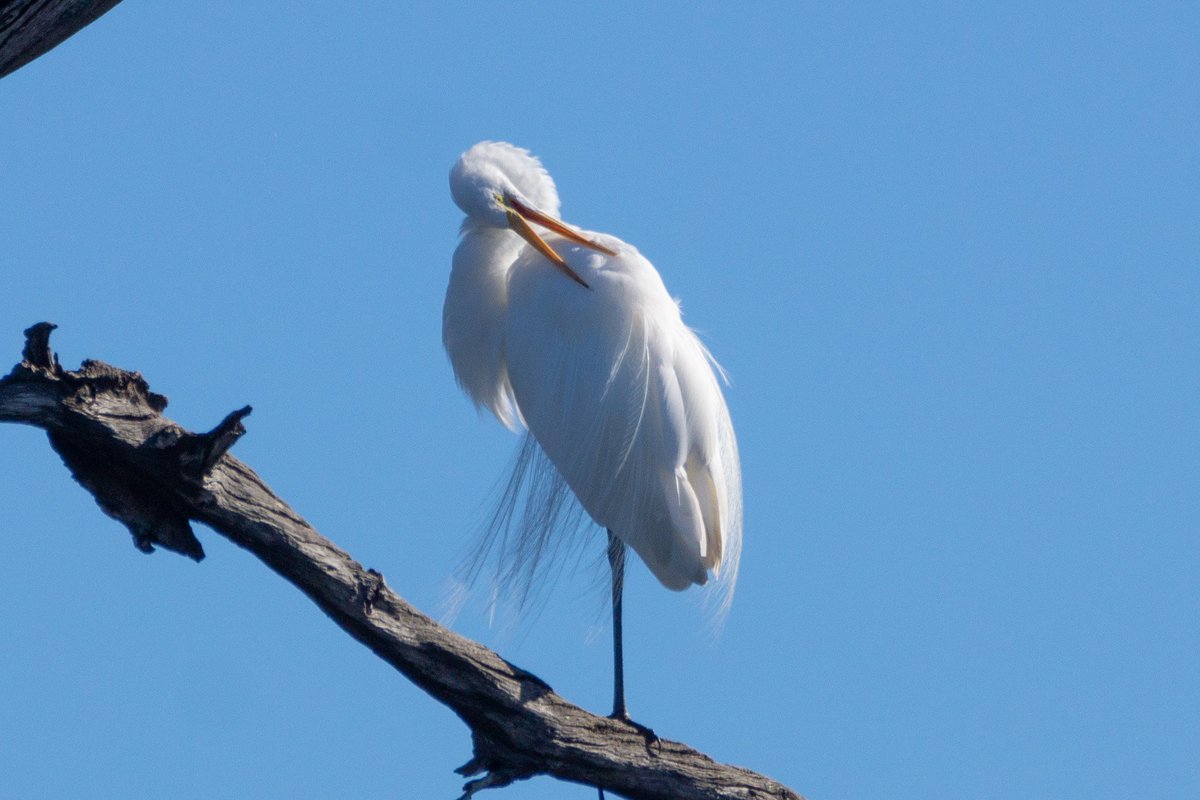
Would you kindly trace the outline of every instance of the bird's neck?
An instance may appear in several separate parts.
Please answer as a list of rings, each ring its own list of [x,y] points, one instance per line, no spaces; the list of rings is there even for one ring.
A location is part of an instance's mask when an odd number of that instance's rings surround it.
[[[487,225],[476,224],[468,220],[463,225],[460,241],[455,254],[454,269],[466,268],[473,272],[499,273],[505,275],[524,244],[520,237],[510,230]]]

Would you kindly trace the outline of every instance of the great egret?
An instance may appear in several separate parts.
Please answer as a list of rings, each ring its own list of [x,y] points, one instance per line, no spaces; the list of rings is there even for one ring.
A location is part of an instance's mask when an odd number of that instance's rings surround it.
[[[623,687],[621,608],[625,545],[631,546],[663,585],[676,591],[707,582],[712,571],[728,605],[736,578],[742,536],[740,467],[734,434],[711,355],[687,326],[654,267],[634,247],[611,235],[581,231],[560,221],[556,185],[536,157],[512,144],[484,141],[463,153],[449,174],[453,200],[466,215],[454,255],[443,315],[443,341],[459,385],[478,407],[488,409],[511,430],[526,427],[589,516],[607,531],[612,583],[614,650],[614,717],[628,720]]]

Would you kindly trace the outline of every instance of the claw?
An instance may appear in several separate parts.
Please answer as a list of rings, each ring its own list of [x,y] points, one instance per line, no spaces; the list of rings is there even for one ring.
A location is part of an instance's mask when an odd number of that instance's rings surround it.
[[[654,745],[658,744],[662,741],[653,729],[634,720],[629,716],[627,712],[610,714],[610,718],[628,725],[636,730],[644,738],[647,751]]]

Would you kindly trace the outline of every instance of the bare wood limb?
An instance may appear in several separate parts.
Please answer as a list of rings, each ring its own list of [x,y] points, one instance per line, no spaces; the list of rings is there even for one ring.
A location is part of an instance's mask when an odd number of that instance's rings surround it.
[[[140,375],[88,360],[75,372],[62,370],[48,343],[53,326],[42,322],[27,330],[23,361],[0,381],[0,421],[28,424],[47,429],[52,446],[104,511],[127,525],[139,550],[150,552],[157,545],[199,560],[204,553],[189,524],[199,520],[250,552],[306,594],[343,629],[460,717],[472,729],[473,757],[457,771],[469,779],[462,796],[542,774],[644,800],[690,799],[801,800],[794,791],[755,772],[719,763],[681,743],[649,739],[634,725],[589,713],[560,697],[544,681],[500,658],[496,653],[437,624],[394,593],[378,572],[366,569],[321,535],[270,490],[251,469],[225,451],[245,432],[241,422],[251,408],[234,411],[209,434],[192,434],[163,416],[167,398],[153,393]]]
[[[47,52],[101,16],[117,4],[120,0],[0,0],[0,79]]]

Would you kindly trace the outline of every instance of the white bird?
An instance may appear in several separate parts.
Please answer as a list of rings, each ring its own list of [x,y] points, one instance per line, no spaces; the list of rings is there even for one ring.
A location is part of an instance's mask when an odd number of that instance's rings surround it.
[[[741,476],[736,441],[717,375],[720,369],[681,315],[654,267],[634,247],[611,235],[581,231],[560,221],[557,187],[536,157],[512,144],[484,141],[463,153],[449,174],[453,200],[466,215],[454,255],[443,314],[443,341],[459,385],[478,407],[488,409],[511,430],[526,427],[589,516],[608,531],[608,557],[612,570],[614,653],[614,717],[628,720],[623,689],[621,606],[625,545],[631,546],[663,585],[676,591],[707,582],[712,572],[727,604],[736,579],[742,532]]]

